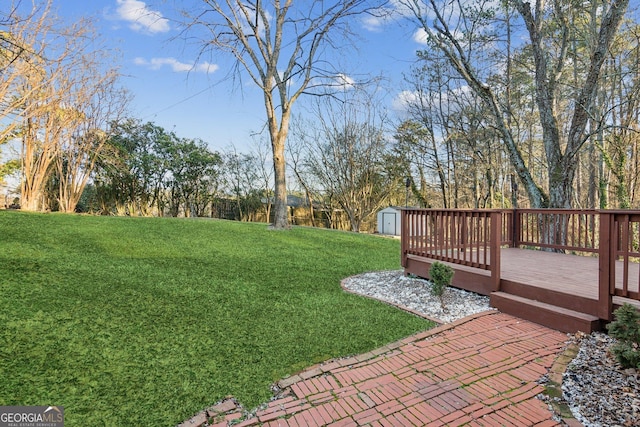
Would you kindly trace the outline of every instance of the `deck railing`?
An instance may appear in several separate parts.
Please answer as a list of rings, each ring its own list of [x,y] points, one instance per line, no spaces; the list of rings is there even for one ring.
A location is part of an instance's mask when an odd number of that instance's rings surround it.
[[[599,283],[600,317],[604,318],[608,314],[610,320],[614,297],[619,297],[631,300],[640,301],[639,287],[640,283],[640,271],[638,264],[640,260],[640,211],[601,211],[601,217]]]
[[[403,209],[402,218],[402,265],[406,266],[407,256],[413,255],[491,271],[492,282],[496,281],[494,290],[500,289],[500,245],[504,246],[560,252],[599,257],[600,318],[610,319],[613,297],[620,297],[640,301],[640,269],[637,264],[640,260],[640,211],[571,210],[551,209],[481,210]]]
[[[599,237],[599,212],[594,210],[531,209],[521,209],[515,211],[513,229],[510,243],[512,247],[521,247],[546,250],[581,253],[597,253]]]
[[[502,211],[496,210],[443,210],[421,209],[404,209],[402,216],[402,253],[403,266],[406,266],[406,256],[414,255],[491,271],[492,278],[499,282],[502,218]]]

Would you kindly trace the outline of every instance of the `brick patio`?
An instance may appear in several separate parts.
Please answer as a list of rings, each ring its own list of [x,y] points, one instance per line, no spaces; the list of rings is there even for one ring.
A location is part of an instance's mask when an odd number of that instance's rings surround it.
[[[207,414],[199,414],[202,422],[208,414],[217,427],[236,426],[399,426],[559,426],[546,404],[535,397],[545,389],[536,382],[547,373],[565,346],[568,336],[557,331],[495,311],[489,311],[423,332],[365,354],[312,367],[279,383],[284,390],[280,398],[267,404],[251,418],[241,420],[240,408],[226,401],[221,407],[210,407]],[[180,427],[203,425],[195,417]]]

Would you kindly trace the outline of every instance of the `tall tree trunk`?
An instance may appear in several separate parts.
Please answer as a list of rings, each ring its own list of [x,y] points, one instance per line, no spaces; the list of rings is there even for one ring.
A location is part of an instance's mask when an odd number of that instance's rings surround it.
[[[435,0],[430,0],[431,10],[440,26],[436,26],[437,35],[431,27],[414,0],[403,2],[415,13],[415,17],[429,37],[445,55],[451,64],[466,82],[476,95],[480,97],[490,110],[492,119],[494,119],[498,131],[501,135],[511,162],[516,173],[522,182],[527,192],[532,207],[537,208],[548,206],[548,198],[541,187],[537,185],[524,161],[520,150],[505,119],[507,115],[489,85],[480,80],[462,47],[456,40],[457,35],[450,31],[446,20],[440,12],[440,8],[436,5]]]
[[[286,229],[290,227],[288,219],[287,200],[286,178],[285,167],[286,163],[284,154],[285,148],[285,141],[286,137],[281,134],[272,135],[273,164],[274,166],[275,199],[274,204],[274,219],[273,228],[278,229]]]
[[[630,0],[614,0],[602,18],[602,22],[594,44],[586,78],[573,105],[575,105],[566,143],[566,148],[563,153],[559,127],[555,114],[556,85],[565,61],[570,35],[570,22],[559,6],[554,9],[556,17],[559,21],[562,31],[561,50],[555,67],[551,68],[548,62],[547,55],[543,41],[544,35],[543,0],[535,1],[535,15],[529,2],[514,0],[516,7],[523,18],[531,40],[535,67],[536,99],[543,132],[543,140],[549,168],[549,206],[556,208],[570,208],[572,204],[578,152],[586,141],[585,131],[589,116],[590,109],[595,100],[601,69]]]
[[[290,109],[290,101],[287,97],[287,92],[286,83],[280,82],[276,86],[280,101],[280,121],[278,124],[278,117],[274,100],[274,94],[270,91],[264,91],[265,105],[267,117],[267,121],[271,139],[274,174],[274,221],[271,228],[278,230],[290,229],[290,225],[288,216],[286,174],[285,146],[288,134],[291,110]],[[267,69],[268,70],[263,82],[264,87],[269,87],[275,80],[275,75],[277,71],[275,64],[271,64]]]

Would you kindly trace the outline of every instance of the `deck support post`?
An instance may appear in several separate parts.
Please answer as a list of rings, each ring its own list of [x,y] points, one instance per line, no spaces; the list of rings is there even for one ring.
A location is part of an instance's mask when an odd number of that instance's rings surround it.
[[[615,267],[615,249],[612,243],[612,233],[614,233],[614,214],[609,212],[599,211],[600,219],[599,242],[599,276],[598,280],[599,286],[598,317],[605,320],[612,320],[612,307],[613,305],[611,293],[611,283]]]
[[[502,215],[501,211],[495,211],[490,214],[491,223],[490,230],[490,262],[491,280],[493,291],[494,292],[500,291],[500,279],[501,267],[500,258],[502,235]]]

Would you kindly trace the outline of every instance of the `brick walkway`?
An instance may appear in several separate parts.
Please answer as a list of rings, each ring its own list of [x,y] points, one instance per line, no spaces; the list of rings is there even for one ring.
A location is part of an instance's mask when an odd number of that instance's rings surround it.
[[[243,419],[239,409],[230,400],[207,411],[216,426],[344,426],[557,426],[546,404],[534,397],[545,389],[537,382],[549,369],[564,347],[567,335],[499,312],[486,312],[412,336],[369,353],[316,366],[279,383],[286,390],[282,397],[257,412],[253,418]],[[180,426],[199,425],[195,418]]]

